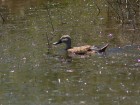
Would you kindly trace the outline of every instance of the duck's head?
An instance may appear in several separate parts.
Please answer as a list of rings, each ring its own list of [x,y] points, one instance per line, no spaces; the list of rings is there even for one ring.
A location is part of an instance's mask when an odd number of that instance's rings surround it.
[[[71,48],[71,37],[68,35],[63,35],[57,42],[53,43],[53,45],[57,45],[63,43],[67,44],[66,45],[66,50]]]

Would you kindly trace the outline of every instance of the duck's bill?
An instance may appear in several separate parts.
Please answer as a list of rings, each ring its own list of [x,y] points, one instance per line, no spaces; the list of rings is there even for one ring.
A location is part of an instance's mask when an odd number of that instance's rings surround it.
[[[62,43],[62,41],[60,39],[58,42],[54,42],[53,45],[56,45]]]

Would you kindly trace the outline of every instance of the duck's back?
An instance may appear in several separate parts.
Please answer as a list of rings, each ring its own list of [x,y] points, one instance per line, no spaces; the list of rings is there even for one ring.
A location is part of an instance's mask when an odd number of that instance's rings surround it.
[[[70,49],[68,49],[69,54],[70,53],[77,54],[82,54],[80,55],[85,54],[90,51],[91,51],[91,46],[89,45],[84,45],[86,46],[74,47]]]

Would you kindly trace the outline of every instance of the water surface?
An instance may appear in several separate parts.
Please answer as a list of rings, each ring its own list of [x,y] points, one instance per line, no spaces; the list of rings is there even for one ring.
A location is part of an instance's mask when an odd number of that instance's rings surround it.
[[[139,105],[140,103],[140,41],[139,43],[140,38],[139,11],[138,2],[130,3],[126,4],[106,1],[79,0],[75,1],[64,0],[54,1],[35,0],[29,1],[4,0],[0,2],[0,12],[2,16],[0,19],[0,88],[0,104],[3,105]],[[68,56],[64,50],[65,45],[53,46],[52,43],[58,40],[64,34],[70,35],[72,39],[72,46],[78,46],[88,44],[100,46],[110,43],[110,45],[106,52],[106,55],[93,55],[89,57],[76,57],[72,58]]]

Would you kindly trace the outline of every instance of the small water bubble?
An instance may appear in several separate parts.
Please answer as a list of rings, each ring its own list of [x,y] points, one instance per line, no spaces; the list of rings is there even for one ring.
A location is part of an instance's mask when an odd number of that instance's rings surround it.
[[[122,97],[123,101],[126,97]]]
[[[108,37],[112,38],[113,36],[114,35],[110,33],[108,36]]]
[[[128,73],[129,77],[132,73]]]
[[[25,64],[26,61],[26,57],[23,57],[22,59]]]
[[[69,96],[69,93],[64,94],[67,96]]]
[[[135,83],[130,84],[133,86],[135,86]]]
[[[106,62],[106,66],[107,65],[110,63]]]
[[[129,92],[127,89],[126,91],[127,95]]]
[[[32,46],[36,46],[37,45],[33,42],[32,41]]]
[[[102,20],[105,18],[102,17],[98,19]]]
[[[48,100],[50,101],[54,99],[50,98]]]
[[[12,73],[16,71],[12,70],[10,72]]]
[[[39,67],[39,64],[35,64],[34,67]]]
[[[98,92],[99,92],[99,89],[95,90]]]
[[[61,81],[61,79],[58,79],[59,84]]]
[[[79,82],[84,82],[80,79],[78,82],[81,83]]]
[[[137,90],[136,93],[140,94],[140,90]]]
[[[123,87],[126,86],[122,83],[119,84]]]
[[[26,60],[26,57],[23,57],[23,60]]]
[[[66,71],[70,73],[74,71],[74,70],[71,69]]]
[[[89,5],[91,7],[94,5]]]
[[[85,89],[81,88],[82,91]]]
[[[123,64],[126,66],[128,64]]]
[[[129,54],[125,54],[126,58],[128,55]]]
[[[110,91],[115,91],[111,88],[109,88]]]
[[[87,102],[84,101],[80,101],[80,104],[85,104]]]

